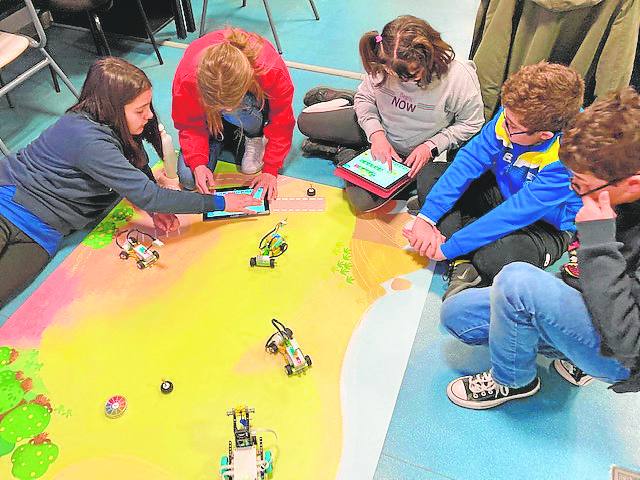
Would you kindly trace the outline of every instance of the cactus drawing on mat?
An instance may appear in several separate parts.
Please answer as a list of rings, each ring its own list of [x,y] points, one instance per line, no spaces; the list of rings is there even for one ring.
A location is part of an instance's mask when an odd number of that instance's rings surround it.
[[[39,395],[36,399],[31,402],[21,405],[7,413],[0,421],[0,439],[10,443],[16,443],[22,440],[36,436],[44,432],[50,421],[52,409],[46,397]]]
[[[16,360],[18,356],[18,352],[14,349],[10,347],[4,346],[0,346],[0,369],[5,367],[12,363]]]
[[[39,478],[46,473],[49,466],[57,459],[59,452],[59,448],[47,438],[47,434],[41,434],[34,438],[28,443],[17,448],[11,458],[13,464],[12,471],[13,476],[20,480],[29,480]]]
[[[114,210],[107,215],[87,236],[81,243],[95,249],[103,248],[111,244],[116,234],[117,230],[127,224],[134,214],[133,207],[126,205],[118,205]]]
[[[22,372],[14,372],[10,370],[0,371],[0,419],[7,412],[21,403],[24,399],[24,395],[31,389],[32,383],[31,379],[25,378]]]
[[[351,248],[346,247],[339,242],[333,252],[338,256],[338,260],[336,265],[333,269],[334,272],[336,272],[345,277],[346,282],[351,285],[354,283],[354,279],[352,275],[352,266],[353,268]]]

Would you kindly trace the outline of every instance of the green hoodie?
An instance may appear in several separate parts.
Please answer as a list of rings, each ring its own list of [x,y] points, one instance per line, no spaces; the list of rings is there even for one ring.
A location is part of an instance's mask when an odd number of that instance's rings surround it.
[[[470,56],[476,64],[485,108],[485,117],[490,118],[499,106],[500,87],[506,78],[522,66],[547,60],[572,66],[585,78],[586,86],[585,102],[589,105],[595,98],[628,85],[631,78],[640,22],[640,1],[634,0],[481,0],[477,16]]]

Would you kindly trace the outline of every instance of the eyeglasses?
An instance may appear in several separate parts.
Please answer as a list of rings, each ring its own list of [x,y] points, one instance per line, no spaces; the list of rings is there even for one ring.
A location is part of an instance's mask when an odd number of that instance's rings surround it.
[[[531,135],[537,132],[534,131],[530,131],[526,130],[513,132],[511,130],[510,122],[507,117],[505,112],[504,117],[504,125],[507,132],[509,136],[526,135]]]
[[[587,191],[587,192],[582,193],[579,191],[583,188],[575,182],[575,178],[572,176],[570,179],[570,188],[580,197],[584,197],[594,193],[601,190],[612,185],[631,177],[629,176],[614,179],[596,188]]]

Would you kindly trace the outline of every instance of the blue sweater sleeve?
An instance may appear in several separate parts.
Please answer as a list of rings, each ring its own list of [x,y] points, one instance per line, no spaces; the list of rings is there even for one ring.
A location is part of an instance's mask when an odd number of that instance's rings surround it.
[[[569,186],[569,176],[567,171],[558,160],[545,167],[534,180],[524,185],[521,189],[498,206],[480,218],[460,230],[450,237],[441,247],[443,254],[450,260],[466,254],[518,230],[534,223],[568,200],[574,195]]]
[[[195,192],[177,191],[163,188],[150,180],[144,172],[129,163],[117,146],[109,138],[88,138],[76,161],[79,168],[98,182],[110,188],[143,210],[154,213],[197,213],[224,210],[226,205],[222,195],[205,195]]]
[[[491,168],[493,158],[502,148],[501,140],[496,137],[495,130],[495,125],[500,113],[500,111],[492,120],[483,127],[479,134],[470,140],[457,154],[453,162],[433,187],[427,196],[420,213],[436,223],[449,211],[466,190],[471,182],[479,177],[485,172]]]

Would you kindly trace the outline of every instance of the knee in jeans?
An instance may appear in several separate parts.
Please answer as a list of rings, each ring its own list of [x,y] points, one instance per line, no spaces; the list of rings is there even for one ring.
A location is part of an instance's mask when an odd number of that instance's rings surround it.
[[[536,293],[543,295],[546,283],[543,281],[543,277],[547,277],[551,274],[545,272],[539,268],[526,262],[516,262],[506,265],[496,276],[493,283],[493,288],[500,291],[520,291],[525,289],[530,292],[533,290],[541,289],[541,291]]]
[[[441,310],[441,324],[450,334],[466,344],[473,345],[479,345],[487,343],[486,329],[476,328],[464,323],[467,316],[464,308],[456,301],[455,296],[443,302]]]

